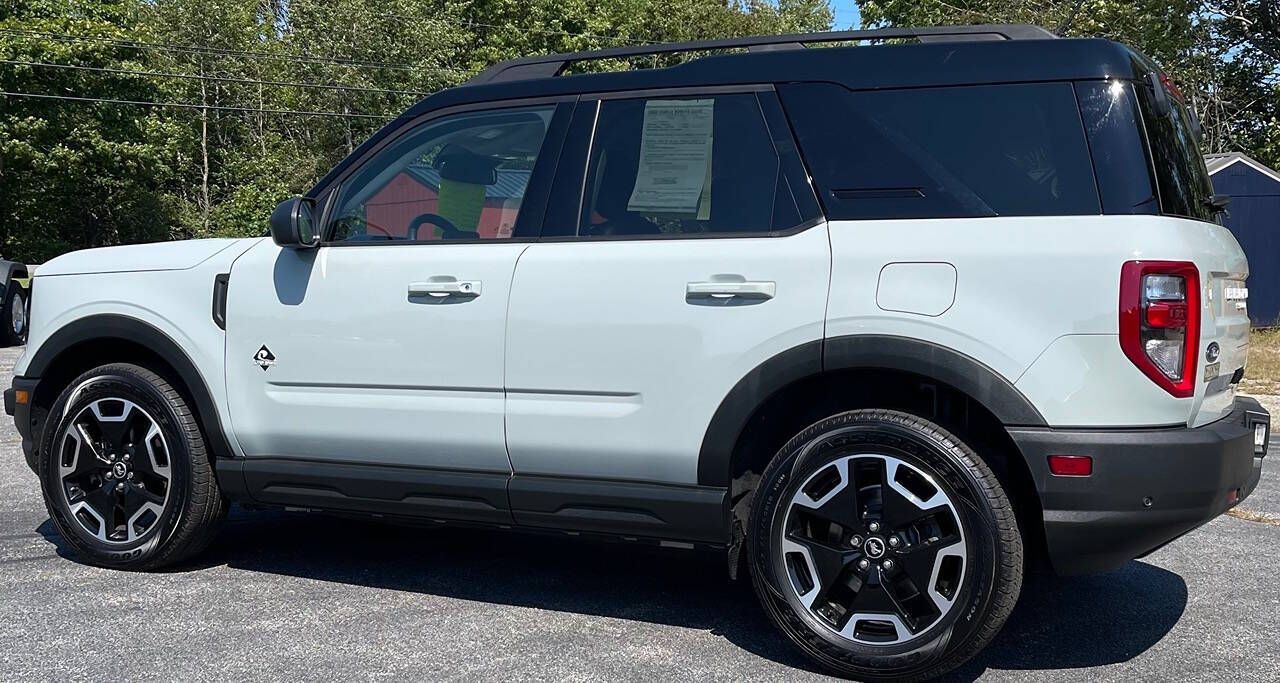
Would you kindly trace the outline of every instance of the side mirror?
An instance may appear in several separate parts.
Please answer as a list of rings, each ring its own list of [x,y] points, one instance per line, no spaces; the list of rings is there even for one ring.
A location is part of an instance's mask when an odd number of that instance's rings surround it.
[[[270,219],[271,232],[274,242],[281,247],[297,249],[304,249],[318,246],[320,239],[314,224],[314,200],[306,197],[294,197],[279,204],[273,212]]]

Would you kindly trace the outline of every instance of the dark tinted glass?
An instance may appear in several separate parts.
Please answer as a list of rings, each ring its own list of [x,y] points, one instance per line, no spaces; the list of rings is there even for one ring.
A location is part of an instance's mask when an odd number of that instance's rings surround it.
[[[1107,214],[1157,214],[1159,210],[1151,169],[1142,138],[1142,128],[1132,84],[1122,81],[1077,82],[1076,90],[1089,142],[1103,210]]]
[[[663,98],[608,100],[601,103],[589,159],[578,234],[586,236],[657,236],[673,234],[770,232],[795,226],[801,218],[754,94],[732,94]]]
[[[853,92],[830,84],[801,84],[782,87],[783,103],[832,219],[909,218],[1099,214],[1100,210],[1097,190],[1074,91],[1068,83]]]
[[[1169,95],[1171,110],[1166,114],[1158,113],[1155,101],[1155,94],[1149,83],[1136,87],[1158,185],[1161,213],[1213,222],[1215,217],[1209,201],[1213,194],[1213,188],[1193,130],[1189,112],[1177,99]]]

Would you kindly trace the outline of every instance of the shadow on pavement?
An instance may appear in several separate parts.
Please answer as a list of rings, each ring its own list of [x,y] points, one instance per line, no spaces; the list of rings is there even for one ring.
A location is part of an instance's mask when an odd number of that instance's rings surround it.
[[[814,667],[774,630],[756,601],[749,581],[729,581],[722,554],[484,529],[405,527],[317,515],[246,511],[236,508],[213,545],[194,562],[173,569],[177,572],[195,572],[215,566],[453,598],[642,621],[710,631],[755,654],[794,667],[813,671]],[[1176,574],[1142,562],[1131,562],[1120,570],[1099,576],[1063,578],[1031,575],[1024,584],[1019,604],[1001,633],[985,651],[949,678],[970,681],[987,670],[1074,669],[1124,662],[1146,651],[1174,627],[1186,608],[1186,583]],[[59,555],[71,556],[48,520],[36,530],[57,546]]]

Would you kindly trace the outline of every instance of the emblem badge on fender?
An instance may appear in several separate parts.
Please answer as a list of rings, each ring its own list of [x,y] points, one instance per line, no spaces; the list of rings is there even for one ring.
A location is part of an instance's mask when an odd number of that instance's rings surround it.
[[[254,363],[260,367],[265,371],[275,364],[276,358],[264,344],[257,352],[254,357]]]

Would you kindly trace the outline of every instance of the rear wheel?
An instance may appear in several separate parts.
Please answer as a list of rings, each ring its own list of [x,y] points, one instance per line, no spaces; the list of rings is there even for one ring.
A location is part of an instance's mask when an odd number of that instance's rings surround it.
[[[40,452],[40,472],[47,511],[68,543],[92,564],[127,569],[150,569],[177,562],[202,550],[213,537],[218,523],[225,515],[228,506],[221,496],[200,429],[185,400],[165,379],[145,368],[118,363],[93,369],[70,383],[52,409]]]
[[[925,680],[950,671],[980,651],[1003,625],[1019,595],[1022,572],[1022,542],[1008,498],[989,467],[963,442],[928,420],[896,411],[860,410],[830,417],[808,428],[783,447],[766,470],[754,498],[748,543],[755,589],[773,622],[814,661],[838,674],[865,679]]]

